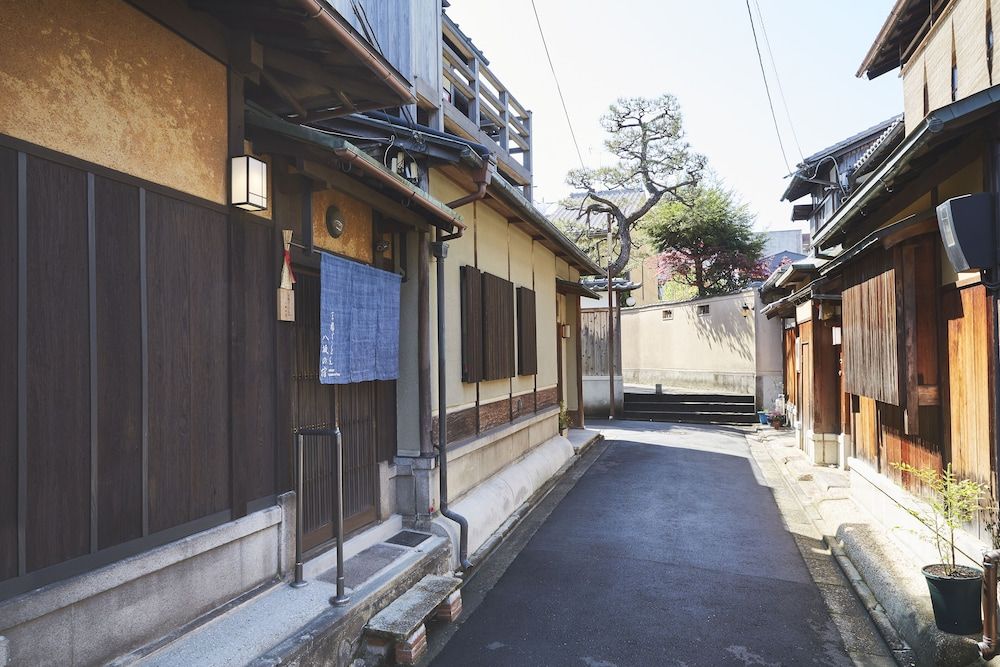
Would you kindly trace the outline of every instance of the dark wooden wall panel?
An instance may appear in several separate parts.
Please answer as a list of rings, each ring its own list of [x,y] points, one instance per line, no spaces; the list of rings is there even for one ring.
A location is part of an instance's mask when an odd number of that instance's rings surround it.
[[[797,333],[795,328],[783,330],[783,345],[784,365],[783,363],[784,392],[788,403],[798,406],[798,377],[796,365],[796,343]]]
[[[274,252],[272,230],[262,225],[236,222],[231,228],[230,258],[231,274],[231,295],[232,393],[231,397],[233,462],[234,512],[243,509],[246,503],[275,493],[276,432],[275,427],[275,355],[276,289],[275,270],[277,259]]]
[[[97,177],[94,184],[96,282],[98,485],[98,546],[102,549],[142,536],[142,380],[139,212],[139,193],[136,187]]]
[[[27,403],[28,473],[26,555],[29,572],[87,553],[90,549],[90,363],[87,194],[87,180],[85,172],[31,156],[27,162],[27,286]]]
[[[149,448],[149,494],[150,530],[154,532],[190,521],[227,508],[229,503],[228,309],[227,302],[227,226],[223,215],[151,193],[147,196],[147,215],[150,403]]]
[[[228,223],[226,216],[188,204],[177,203],[189,225],[191,263],[188,283],[191,319],[191,403],[192,409],[191,432],[192,520],[224,510],[230,506],[230,466],[229,377],[228,269],[227,265]]]
[[[177,204],[166,198],[150,193],[146,203],[148,322],[149,415],[149,473],[148,486],[150,531],[155,532],[187,521],[191,515],[191,465],[190,442],[192,435],[191,412],[191,320],[188,290],[190,256],[186,234],[187,223],[179,214]]]
[[[378,461],[392,461],[397,454],[397,426],[396,381],[391,381],[379,381],[375,382],[376,392],[377,416],[376,421],[378,444]]]
[[[18,394],[17,379],[18,244],[17,229],[17,154],[12,150],[0,147],[0,256],[6,259],[0,263],[0,581],[17,575],[18,557],[17,512],[18,433],[17,426]]]
[[[990,318],[986,290],[981,284],[958,290],[950,290],[944,294],[942,308],[946,321],[948,364],[947,403],[951,460],[956,474],[988,482],[992,465],[991,448],[991,423],[989,361]]]

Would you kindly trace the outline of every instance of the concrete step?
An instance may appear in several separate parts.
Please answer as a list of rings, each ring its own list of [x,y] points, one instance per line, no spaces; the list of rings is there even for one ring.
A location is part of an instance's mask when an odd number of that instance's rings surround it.
[[[423,622],[433,615],[448,621],[454,621],[461,612],[460,578],[450,575],[428,575],[369,620],[365,628],[369,655],[384,655],[392,650],[396,664],[412,665],[419,661],[427,649],[426,627]]]
[[[640,400],[626,400],[624,406],[627,411],[648,412],[687,412],[710,413],[726,413],[757,414],[752,405],[727,403],[699,402],[668,403]]]
[[[756,414],[730,413],[668,412],[661,411],[651,412],[643,412],[626,410],[623,415],[623,419],[642,421],[680,423],[742,424],[752,424],[757,422]]]
[[[664,403],[679,403],[698,402],[755,405],[755,397],[751,395],[745,395],[709,393],[666,393],[662,394],[625,392],[624,401],[637,400]]]

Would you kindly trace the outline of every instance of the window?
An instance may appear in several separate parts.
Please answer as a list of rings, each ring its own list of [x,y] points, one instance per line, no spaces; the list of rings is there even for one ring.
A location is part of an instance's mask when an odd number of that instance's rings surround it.
[[[663,310],[661,314],[661,317],[663,321],[673,320],[673,311],[671,310]]]
[[[705,304],[697,306],[697,315],[701,316],[705,316],[710,314],[710,305]]]
[[[537,373],[536,303],[535,292],[525,287],[517,287],[517,335],[518,357],[518,375],[532,375]]]

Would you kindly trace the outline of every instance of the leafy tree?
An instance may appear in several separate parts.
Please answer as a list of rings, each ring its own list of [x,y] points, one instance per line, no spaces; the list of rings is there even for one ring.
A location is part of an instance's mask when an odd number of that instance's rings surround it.
[[[661,253],[660,268],[662,280],[672,280],[695,288],[699,297],[725,294],[743,289],[755,280],[764,280],[767,276],[766,266],[761,259],[766,240],[752,229],[754,218],[744,203],[739,202],[733,192],[718,185],[691,187],[679,200],[661,205],[651,214],[647,234]]]
[[[616,257],[611,263],[612,276],[617,276],[627,267],[634,246],[632,235],[639,222],[661,202],[678,201],[683,193],[698,183],[705,167],[704,157],[692,151],[684,136],[680,108],[675,96],[665,94],[656,98],[622,98],[610,106],[600,123],[609,136],[604,145],[616,160],[613,165],[595,169],[583,168],[571,171],[567,178],[568,185],[587,194],[573,203],[578,219],[586,221],[586,227],[597,232],[606,228],[606,216],[612,217]],[[638,207],[625,207],[617,195],[640,187],[645,193],[646,199]],[[590,219],[595,216],[599,219],[591,226]]]

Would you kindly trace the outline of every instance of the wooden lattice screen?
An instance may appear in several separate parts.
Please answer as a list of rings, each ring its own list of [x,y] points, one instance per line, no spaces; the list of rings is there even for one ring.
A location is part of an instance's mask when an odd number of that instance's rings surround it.
[[[482,273],[474,267],[466,265],[460,268],[462,327],[461,333],[462,355],[462,381],[469,383],[477,382],[483,379],[483,334]]]
[[[515,373],[514,334],[514,291],[512,282],[488,273],[482,273],[482,332],[489,335],[482,335],[483,380],[493,380],[513,377]]]
[[[537,373],[536,305],[535,292],[527,287],[517,287],[518,371],[518,375],[531,375]]]

